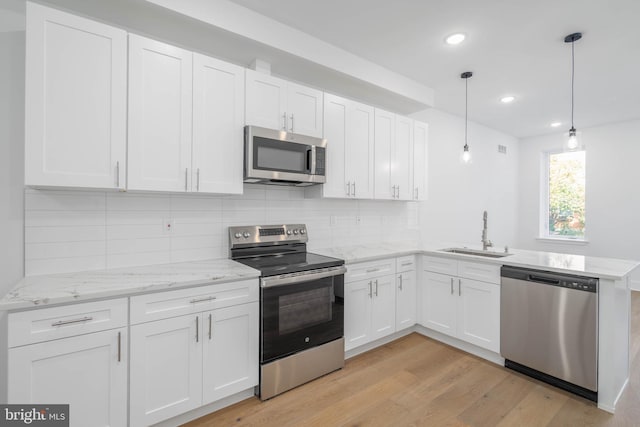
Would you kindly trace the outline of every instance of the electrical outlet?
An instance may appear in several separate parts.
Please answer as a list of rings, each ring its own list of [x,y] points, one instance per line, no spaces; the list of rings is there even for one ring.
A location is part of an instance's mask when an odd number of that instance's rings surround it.
[[[330,226],[336,226],[338,221],[337,220],[337,216],[335,215],[330,215]]]
[[[359,225],[361,224],[361,217],[360,215],[356,215],[355,220],[356,224]]]

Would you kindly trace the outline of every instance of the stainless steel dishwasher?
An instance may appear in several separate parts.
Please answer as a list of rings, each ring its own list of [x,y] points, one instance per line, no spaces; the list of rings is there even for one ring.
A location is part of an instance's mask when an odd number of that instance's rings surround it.
[[[598,279],[543,271],[503,266],[501,270],[501,354],[505,359],[505,366],[597,402],[598,306]]]

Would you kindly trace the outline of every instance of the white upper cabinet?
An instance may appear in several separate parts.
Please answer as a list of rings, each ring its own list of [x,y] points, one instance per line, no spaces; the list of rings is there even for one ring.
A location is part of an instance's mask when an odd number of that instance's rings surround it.
[[[258,126],[313,136],[322,137],[323,129],[323,92],[319,90],[300,85],[263,73],[250,70],[246,70],[246,124]]]
[[[427,154],[428,132],[428,125],[425,123],[414,121],[414,134],[413,157],[413,189],[412,200],[427,200],[427,175],[428,159]]]
[[[128,188],[133,190],[186,191],[190,188],[192,110],[192,53],[188,51],[163,43],[135,35],[129,35],[129,143]]]
[[[383,110],[375,109],[375,165],[374,169],[375,183],[375,199],[392,199],[395,195],[395,188],[391,182],[391,152],[395,137],[395,114]]]
[[[375,109],[375,199],[412,200],[413,162],[412,158],[413,152],[413,120],[403,117],[387,111]]]
[[[373,162],[374,108],[369,106],[331,94],[324,94],[324,137],[327,141],[327,175],[325,184],[312,187],[307,190],[307,194],[324,197],[337,198],[373,198]]]
[[[126,138],[127,48],[125,31],[33,3],[27,2],[25,161],[25,184],[35,186],[56,186],[110,188],[124,188],[126,167]]]
[[[193,78],[193,159],[191,190],[195,192],[241,194],[243,190],[243,137],[244,115],[244,68],[215,59],[194,53]]]
[[[391,173],[391,180],[395,188],[396,199],[403,200],[411,200],[413,187],[413,161],[414,131],[414,121],[406,117],[396,116],[396,127],[395,125],[396,134],[394,148],[392,152]]]
[[[350,197],[362,199],[372,199],[374,195],[374,177],[373,173],[374,151],[374,108],[367,105],[352,101],[349,105],[347,116],[345,155],[346,171],[345,176],[348,184],[351,188],[349,192]],[[327,170],[332,166],[328,165]],[[328,139],[328,146],[330,142]]]

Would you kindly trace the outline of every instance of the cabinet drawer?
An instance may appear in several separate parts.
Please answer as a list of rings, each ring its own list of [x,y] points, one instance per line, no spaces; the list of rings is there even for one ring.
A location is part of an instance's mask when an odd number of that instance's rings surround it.
[[[422,261],[422,269],[426,271],[434,272],[442,274],[450,275],[454,276],[458,274],[458,261],[453,259],[437,257],[427,256],[423,256]]]
[[[257,279],[217,284],[185,289],[136,296],[131,298],[130,309],[131,324],[134,324],[163,319],[181,315],[194,313],[256,301],[259,299],[259,284]]]
[[[415,270],[415,255],[410,255],[408,256],[400,257],[396,258],[396,271],[397,273]]]
[[[13,347],[95,332],[127,326],[127,298],[120,299],[84,303],[12,313],[8,314],[8,339],[9,347]]]
[[[347,273],[345,273],[345,282],[352,282],[390,274],[395,274],[395,265],[396,259],[394,258],[386,259],[347,265]]]
[[[479,263],[462,261],[459,261],[458,268],[458,275],[461,277],[485,282],[499,284],[500,282],[500,265]]]

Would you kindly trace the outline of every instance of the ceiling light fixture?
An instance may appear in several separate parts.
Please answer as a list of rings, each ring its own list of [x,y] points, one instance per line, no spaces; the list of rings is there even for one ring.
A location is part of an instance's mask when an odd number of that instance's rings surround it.
[[[464,141],[465,143],[463,148],[462,159],[463,163],[469,163],[471,159],[471,155],[467,141],[467,137],[468,131],[467,132],[468,124],[468,78],[472,77],[473,73],[469,71],[462,73],[460,77],[465,80],[465,137]]]
[[[554,128],[561,126],[563,124],[560,122],[553,122],[549,125]]]
[[[501,102],[507,104],[512,102],[516,99],[515,98],[514,96],[505,96],[500,99]]]
[[[447,44],[452,45],[457,45],[464,41],[466,37],[465,34],[461,33],[454,33],[456,34],[449,35],[445,40]]]
[[[574,43],[582,38],[582,34],[578,32],[567,35],[564,39],[564,43],[571,43],[571,127],[569,131],[568,136],[567,145],[570,150],[576,149],[579,145],[577,132],[574,126],[574,77],[575,71],[574,56]]]

